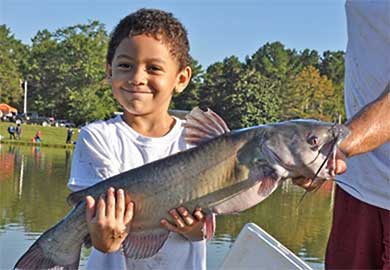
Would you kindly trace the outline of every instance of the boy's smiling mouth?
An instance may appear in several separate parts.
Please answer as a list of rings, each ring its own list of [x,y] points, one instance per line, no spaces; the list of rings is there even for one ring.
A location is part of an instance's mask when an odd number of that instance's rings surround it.
[[[153,94],[152,91],[148,90],[134,89],[129,89],[121,88],[120,90],[128,93],[135,94]]]

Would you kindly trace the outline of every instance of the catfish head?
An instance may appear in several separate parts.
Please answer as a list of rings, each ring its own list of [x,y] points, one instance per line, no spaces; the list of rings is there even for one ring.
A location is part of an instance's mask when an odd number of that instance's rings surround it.
[[[350,133],[349,129],[346,126],[312,120],[292,120],[271,125],[269,127],[265,134],[265,142],[263,145],[263,151],[267,153],[268,161],[274,169],[278,175],[284,178],[308,178],[314,181],[321,181],[334,178],[335,174],[337,147],[341,141],[347,137]]]

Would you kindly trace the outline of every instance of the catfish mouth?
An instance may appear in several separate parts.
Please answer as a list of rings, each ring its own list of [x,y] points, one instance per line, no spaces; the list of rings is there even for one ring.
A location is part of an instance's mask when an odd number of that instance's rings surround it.
[[[327,170],[330,177],[333,178],[335,177],[336,163],[336,156],[338,149],[336,146],[337,142],[339,141],[338,137],[337,137],[324,144],[323,146],[319,152],[324,154],[326,157],[324,161],[318,170],[314,177],[315,178],[320,172],[325,163],[326,165],[326,170]]]
[[[326,180],[332,179],[335,177],[336,163],[336,158],[338,150],[336,146],[339,139],[336,137],[323,145],[319,151],[317,156],[311,163],[315,161],[321,153],[326,156],[326,157],[316,172],[313,177],[304,177],[306,184],[302,187],[306,189],[306,191],[310,191],[318,189]],[[327,175],[319,177],[318,176],[325,165]]]
[[[303,165],[308,168],[317,161],[321,154],[326,156],[326,157],[314,174],[310,176],[306,175],[300,175],[308,179],[312,179],[312,181],[321,179],[323,178],[317,178],[324,166],[328,172],[329,177],[332,178],[335,176],[336,162],[336,157],[337,149],[336,145],[339,139],[340,138],[336,137],[321,146],[313,160]],[[283,161],[278,154],[268,147],[267,150],[271,156],[274,161],[288,171],[296,171],[296,166],[292,164],[288,164]]]

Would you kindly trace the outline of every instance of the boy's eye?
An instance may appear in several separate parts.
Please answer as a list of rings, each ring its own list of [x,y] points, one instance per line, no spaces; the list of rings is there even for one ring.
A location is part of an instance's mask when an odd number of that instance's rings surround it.
[[[132,65],[127,63],[119,63],[118,66],[120,68],[128,69],[132,67]]]
[[[150,71],[155,72],[162,71],[162,68],[158,66],[152,65],[153,66],[149,66],[148,69]]]

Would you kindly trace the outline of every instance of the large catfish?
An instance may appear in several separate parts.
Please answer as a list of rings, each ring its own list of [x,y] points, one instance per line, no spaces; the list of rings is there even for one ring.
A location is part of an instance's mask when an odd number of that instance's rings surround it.
[[[135,213],[130,232],[123,244],[124,254],[129,258],[147,258],[157,253],[167,239],[169,232],[160,226],[160,219],[166,218],[168,210],[182,205],[190,209],[201,207],[206,214],[227,214],[239,212],[254,206],[270,195],[282,181],[290,178],[303,177],[321,179],[334,178],[336,148],[338,143],[350,133],[345,126],[311,120],[297,120],[230,131],[222,119],[210,110],[205,112],[197,108],[187,116],[186,131],[187,142],[198,146],[193,148],[114,176],[86,189],[71,194],[67,200],[76,207],[57,224],[42,234],[16,264],[15,269],[46,269],[53,268],[78,269],[81,247],[88,236],[85,214],[86,209],[85,196],[90,195],[96,199],[110,187],[121,188],[127,192],[135,203]]]

